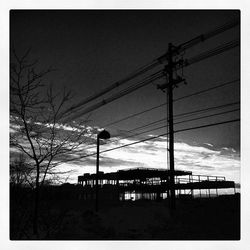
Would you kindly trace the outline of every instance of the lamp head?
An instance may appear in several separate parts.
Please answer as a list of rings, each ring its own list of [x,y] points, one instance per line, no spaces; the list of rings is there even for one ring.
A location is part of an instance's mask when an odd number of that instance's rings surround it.
[[[98,134],[98,138],[101,139],[109,139],[110,137],[110,133],[108,131],[104,130],[102,131]]]

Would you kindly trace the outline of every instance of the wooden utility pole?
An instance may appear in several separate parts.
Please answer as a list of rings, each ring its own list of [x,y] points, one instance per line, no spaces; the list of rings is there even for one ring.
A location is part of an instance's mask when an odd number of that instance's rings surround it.
[[[175,69],[176,63],[177,62],[173,62],[173,58],[178,51],[176,51],[177,48],[170,43],[169,43],[168,47],[168,51],[166,55],[167,65],[165,66],[166,82],[165,84],[159,85],[158,84],[157,88],[160,89],[165,92],[164,89],[167,89],[167,100],[168,108],[167,106],[168,118],[168,125],[169,129],[168,131],[169,137],[168,148],[169,148],[167,153],[169,153],[170,173],[169,179],[170,189],[171,190],[167,190],[167,191],[169,195],[169,191],[170,191],[170,207],[172,212],[175,209],[176,205],[175,184],[175,178],[174,157],[174,136],[173,115],[173,87],[183,81],[184,81],[185,84],[185,79],[178,77],[174,80],[173,73]]]
[[[173,119],[173,66],[174,68],[173,61],[173,46],[170,42],[168,48],[168,53],[167,58],[168,64],[166,67],[168,80],[167,93],[168,108],[169,122],[168,120],[169,126],[169,150],[170,170],[170,204],[171,210],[175,210],[176,204],[175,199],[176,201],[175,192],[175,181],[174,176],[175,178],[174,171],[174,140]]]

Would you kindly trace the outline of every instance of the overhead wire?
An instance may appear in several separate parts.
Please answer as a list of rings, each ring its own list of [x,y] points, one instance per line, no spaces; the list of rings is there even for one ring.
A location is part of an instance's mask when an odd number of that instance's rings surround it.
[[[159,65],[165,61],[167,57],[167,53],[166,53],[161,56],[153,60],[149,63],[139,68],[129,75],[123,79],[114,83],[94,94],[88,97],[79,103],[70,107],[62,113],[60,114],[61,118],[62,116],[70,113],[74,110],[98,98],[116,88],[136,77],[143,74]],[[239,25],[239,21],[237,20],[231,20],[231,21],[224,24],[204,34],[202,34],[192,39],[177,46],[175,47],[178,48],[178,53],[179,53],[188,49],[199,43],[204,41],[225,31],[235,27],[235,26]]]
[[[208,51],[201,54],[188,60],[185,60],[185,66],[187,66],[199,61],[218,54],[222,53],[227,50],[235,47],[239,45],[239,41],[234,41],[230,42],[221,46],[219,46],[213,50]],[[122,92],[120,92],[120,96],[121,94],[122,96],[135,90],[134,86]],[[102,102],[103,105],[107,103],[106,102],[104,99]],[[86,112],[86,111],[88,112],[93,111],[88,109],[84,111]],[[218,125],[223,123],[217,123],[218,124],[213,124],[214,125]],[[136,87],[141,86],[140,84],[138,85],[137,83]],[[189,128],[189,130],[192,129],[196,129],[194,128]],[[198,128],[200,128],[205,126],[201,126]],[[181,132],[180,131],[174,131],[177,132]],[[210,127],[210,125],[212,126],[212,124],[209,125]],[[226,122],[225,122],[224,123],[228,123]],[[185,130],[180,130],[183,131]],[[95,107],[97,106],[93,106]],[[97,108],[93,108],[95,109]],[[162,78],[162,75],[161,76]],[[82,116],[82,113],[81,114]],[[79,114],[78,115],[79,117]]]
[[[211,114],[209,115],[196,118],[194,118],[187,120],[182,121],[174,123],[175,125],[181,123],[189,121],[196,120],[203,118],[210,117],[214,116],[219,115],[230,113],[235,111],[239,111],[241,109],[237,108],[239,109],[228,110],[230,111],[225,111],[213,114]],[[128,132],[139,130],[146,127],[151,126],[155,124],[160,122],[167,121],[167,117],[165,117],[165,118],[157,120],[145,125],[137,127],[128,131],[125,132],[127,132],[130,133]],[[208,111],[210,110],[204,109],[204,111]],[[194,115],[194,112],[190,113],[193,115]],[[215,109],[218,107],[213,108]]]
[[[232,109],[234,110],[225,111],[213,114],[208,115],[195,118],[184,120],[179,122],[175,122],[174,125],[175,125],[187,122],[194,121],[206,118],[208,118],[220,115],[231,113],[237,111],[241,110],[239,109]],[[126,139],[140,135],[146,133],[151,132],[156,130],[161,129],[166,127],[166,125],[152,129],[147,130],[140,133],[137,133],[120,139]],[[151,123],[153,124],[150,125],[155,124],[163,120],[165,120],[166,122],[166,118],[164,119],[162,119]],[[143,127],[139,127],[132,130],[134,131]],[[118,140],[111,141],[114,142],[116,142],[120,140],[119,138]],[[131,129],[130,131],[126,131],[128,132],[132,131]]]
[[[164,104],[157,105],[151,108],[143,110],[144,111],[138,112],[133,114],[120,119],[106,124],[102,127],[112,126],[111,125],[119,123],[128,119],[130,119],[137,116],[148,112],[158,108],[162,107],[166,105],[166,103],[162,103]]]
[[[182,67],[186,67],[191,65],[200,61],[216,55],[218,55],[225,52],[226,51],[234,48],[240,45],[240,41],[236,39],[224,44],[218,46],[208,51],[206,51],[200,54],[190,58],[191,59],[185,59],[183,65],[180,65],[176,68],[179,69]]]
[[[198,36],[192,39],[177,46],[179,52],[185,51],[186,50],[198,44],[199,43],[204,41],[225,31],[239,25],[239,20],[230,20],[230,21],[212,30]]]
[[[203,109],[194,110],[194,111],[185,112],[174,115],[175,120],[176,118],[179,119],[179,117],[185,116],[189,116],[194,114],[201,113],[208,111],[214,110],[215,109],[219,109],[235,105],[240,104],[240,102],[230,102],[232,103],[221,104],[223,105],[214,106]]]
[[[97,109],[102,106],[107,104],[117,99],[134,91],[149,84],[150,83],[160,78],[164,75],[163,70],[159,70],[159,71],[155,73],[149,77],[147,77],[136,85],[134,86],[132,86],[113,95],[87,108],[81,112],[74,115],[68,118],[64,119],[62,119],[62,122],[66,122],[70,119],[71,120],[78,118],[78,117],[88,113]]]
[[[206,118],[209,118],[215,116],[226,114],[230,113],[241,110],[238,108],[239,109],[235,109],[227,111],[217,113],[204,116],[195,118],[189,119],[174,123],[174,125],[175,125],[187,122],[194,121]]]
[[[240,117],[236,119],[228,120],[220,122],[205,124],[207,125],[196,126],[183,129],[175,130],[174,133],[179,133],[181,132],[193,130],[203,128],[215,126],[225,124],[236,122],[240,121]],[[140,143],[156,139],[167,135],[167,133],[164,133],[159,135],[144,139],[134,142],[126,144],[120,146],[105,150],[99,152],[99,154],[100,154],[111,151],[126,147],[134,145]],[[64,161],[62,162],[65,162],[75,160],[79,160],[83,158],[85,158],[96,155],[98,153],[92,153],[82,156],[81,156]]]
[[[240,80],[239,78],[231,81],[228,81],[224,83],[217,85],[213,87],[208,88],[200,91],[195,92],[191,94],[189,94],[185,96],[180,97],[173,100],[174,102],[177,101],[191,97],[197,95],[213,90],[218,88],[223,87],[227,85],[229,85],[233,83],[239,82]]]
[[[166,125],[164,125],[159,127],[148,129],[148,130],[137,133],[127,136],[117,139],[112,140],[111,143],[118,142],[121,140],[127,139],[141,135],[146,133],[155,131],[161,129],[166,128]],[[208,115],[200,117],[182,121],[174,123],[174,125],[176,125],[182,123],[198,120],[211,117],[225,114],[233,112],[240,110],[241,109],[235,109],[231,110],[218,113]],[[152,122],[151,126],[152,125],[159,122],[165,120],[166,122],[166,118]],[[213,109],[216,109],[219,107],[224,107],[229,106],[227,103],[226,105],[222,105],[215,107],[213,107]],[[134,131],[143,127],[138,127],[126,132],[128,133],[132,131]],[[93,147],[86,148],[85,150],[89,150],[90,149],[95,148],[95,146],[91,146]],[[208,108],[210,109],[202,109],[205,111],[211,111],[212,109],[212,108]],[[196,112],[194,111],[190,112],[193,114]],[[114,135],[114,137],[120,136],[118,135]],[[167,127],[167,134],[168,132],[168,125]],[[199,110],[198,110],[199,112],[201,111]],[[186,116],[186,113],[185,114]]]
[[[71,107],[65,111],[64,111],[62,115],[64,115],[71,112],[75,109],[80,107],[98,98],[116,88],[120,86],[134,78],[135,78],[144,73],[147,71],[148,71],[160,64],[160,63],[157,58],[151,62],[143,66],[136,70],[128,76],[121,80],[114,83],[107,87],[103,89],[99,92],[89,97],[88,97],[79,103]]]
[[[164,102],[164,103],[157,105],[139,112],[133,114],[117,120],[106,124],[101,127],[107,127],[121,122],[135,117],[140,115],[151,111],[155,109],[157,109],[166,105],[167,103],[168,102]],[[220,84],[216,85],[216,86],[192,93],[188,95],[186,95],[176,99],[174,99],[174,102],[191,97],[197,95],[213,90],[227,85],[235,83],[239,81],[239,79],[235,79],[235,80],[230,81]]]
[[[70,119],[71,120],[78,118],[78,117],[86,114],[99,108],[103,106],[136,90],[147,85],[148,84],[164,76],[163,70],[160,70],[148,77],[144,80],[138,84],[113,95],[112,96],[97,103],[91,106],[76,114],[65,119],[62,119],[62,122],[66,122]],[[222,53],[239,45],[239,40],[234,40],[202,53],[189,59],[184,60],[179,66],[176,66],[176,70],[180,69],[182,67],[186,67],[205,59]]]

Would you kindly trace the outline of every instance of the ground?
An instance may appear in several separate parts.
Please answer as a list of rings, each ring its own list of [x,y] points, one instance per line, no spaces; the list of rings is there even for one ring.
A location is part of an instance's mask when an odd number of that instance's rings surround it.
[[[30,212],[27,205],[23,213],[20,207],[17,213],[12,203],[11,209],[11,225],[10,238],[13,240],[32,239],[61,240],[240,240],[240,196],[238,194],[212,198],[177,200],[176,209],[173,213],[170,213],[168,200],[157,201],[139,200],[139,201],[111,202],[100,202],[100,208],[97,213],[94,208],[94,202],[88,202],[81,200],[66,200],[43,202],[40,210],[39,237],[32,235],[32,226],[29,220]]]

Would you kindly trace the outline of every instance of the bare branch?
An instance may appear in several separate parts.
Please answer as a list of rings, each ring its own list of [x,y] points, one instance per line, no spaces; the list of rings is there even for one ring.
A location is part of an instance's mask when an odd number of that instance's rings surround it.
[[[46,76],[55,70],[51,68],[39,71],[35,69],[38,60],[29,62],[28,59],[30,52],[29,48],[22,57],[18,56],[14,48],[12,54],[13,62],[11,62],[11,84],[10,88],[11,96],[11,112],[12,116],[11,123],[18,125],[15,130],[11,135],[11,147],[15,147],[27,155],[32,162],[35,169],[33,175],[33,179],[36,183],[32,187],[37,188],[45,183],[47,176],[53,174],[57,175],[62,174],[66,174],[55,170],[60,161],[60,157],[78,153],[83,150],[78,150],[86,141],[86,134],[87,130],[82,128],[79,124],[73,124],[70,130],[58,123],[63,114],[63,109],[67,108],[72,98],[72,93],[64,88],[63,91],[55,93],[52,87],[43,83]],[[27,173],[27,178],[32,179]]]

